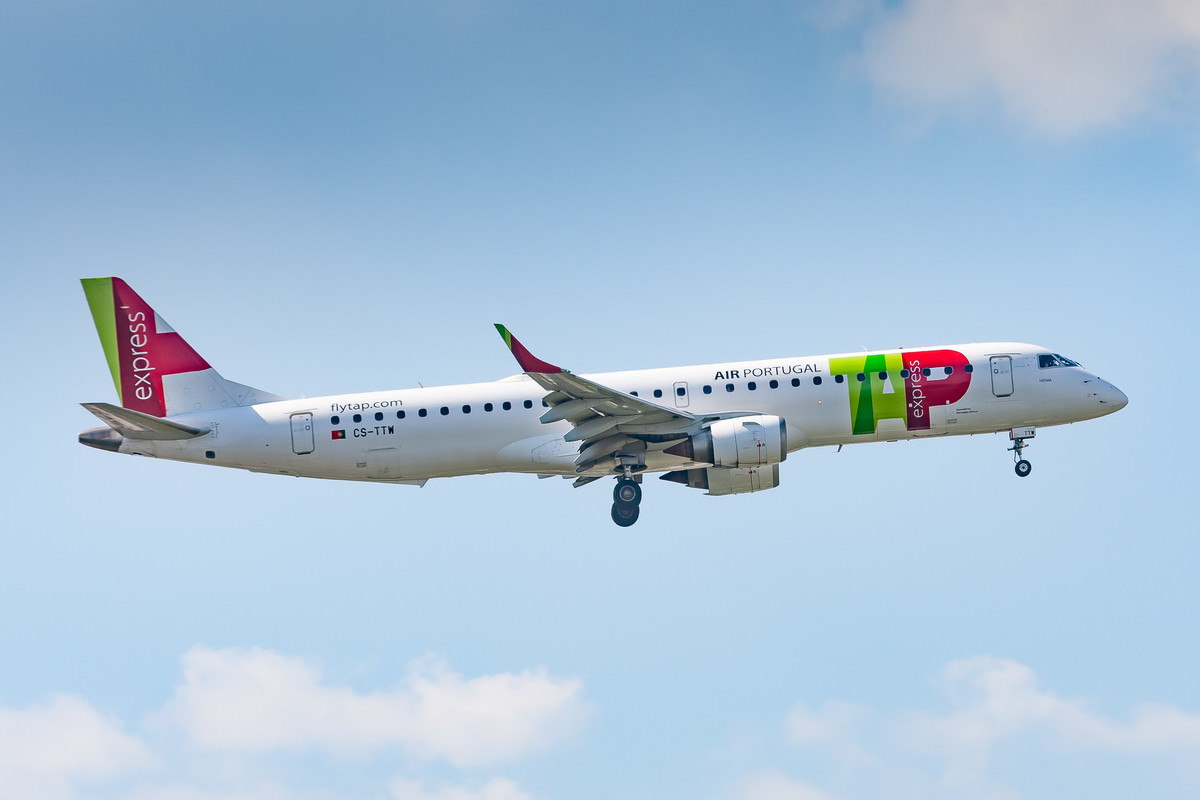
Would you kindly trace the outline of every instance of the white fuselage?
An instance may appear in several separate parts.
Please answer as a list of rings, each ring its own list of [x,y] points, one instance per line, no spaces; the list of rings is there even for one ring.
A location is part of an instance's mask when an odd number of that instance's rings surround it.
[[[1039,355],[1050,351],[1025,343],[985,343],[918,349],[803,357],[585,375],[591,380],[651,402],[700,416],[739,412],[776,415],[786,421],[788,452],[810,447],[1004,431],[1015,428],[1059,425],[1102,416],[1124,407],[1127,398],[1115,387],[1077,366],[1039,367]],[[212,431],[198,438],[173,441],[122,441],[119,452],[305,477],[390,482],[421,482],[430,478],[498,472],[576,475],[577,442],[566,442],[569,422],[540,423],[546,391],[524,374],[493,382],[287,400],[172,416],[173,421]],[[645,464],[649,472],[686,468],[692,462],[651,448]],[[949,380],[966,387],[959,398],[940,402],[938,383]],[[847,365],[885,359],[887,366],[863,375]],[[921,369],[897,371],[911,354],[926,357]],[[948,376],[940,353],[962,357]]]

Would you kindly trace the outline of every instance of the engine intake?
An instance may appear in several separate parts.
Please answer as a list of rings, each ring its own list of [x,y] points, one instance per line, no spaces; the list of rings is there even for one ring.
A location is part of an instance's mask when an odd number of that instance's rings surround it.
[[[776,415],[755,415],[720,420],[714,423],[707,429],[663,451],[668,454],[682,457],[694,462],[711,464],[716,467],[731,468],[743,468],[777,464],[786,459],[787,453],[786,422]]]

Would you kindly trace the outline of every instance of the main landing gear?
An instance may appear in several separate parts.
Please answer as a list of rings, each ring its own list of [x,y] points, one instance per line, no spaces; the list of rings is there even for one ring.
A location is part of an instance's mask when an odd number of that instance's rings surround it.
[[[612,505],[611,516],[614,522],[621,527],[628,527],[634,524],[639,517],[642,494],[641,485],[631,476],[631,471],[627,469],[624,476],[618,480],[613,493],[614,501]]]
[[[1015,467],[1015,473],[1020,477],[1026,477],[1032,472],[1032,466],[1030,462],[1022,457],[1022,451],[1027,446],[1024,439],[1033,438],[1035,432],[1034,428],[1010,429],[1010,438],[1014,443],[1008,450],[1014,453]]]

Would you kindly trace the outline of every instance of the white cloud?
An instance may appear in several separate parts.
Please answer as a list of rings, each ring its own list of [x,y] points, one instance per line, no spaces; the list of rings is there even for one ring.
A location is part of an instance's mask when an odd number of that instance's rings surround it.
[[[101,715],[83,699],[63,695],[24,709],[0,708],[0,800],[71,800],[81,795],[139,800],[289,800],[331,797],[322,786],[293,786],[274,780],[274,768],[310,749],[365,756],[386,747],[401,747],[409,757],[439,759],[466,768],[526,757],[557,744],[574,733],[588,714],[580,680],[554,678],[541,669],[466,678],[432,657],[414,661],[395,689],[371,694],[323,682],[318,670],[304,660],[261,649],[217,650],[197,646],[182,657],[183,680],[161,710],[149,717],[146,737],[123,733],[120,722]],[[514,781],[501,777],[430,786],[404,777],[377,786],[395,800],[532,800]]]
[[[81,698],[59,695],[43,705],[17,710],[0,708],[0,798],[35,797],[41,798],[70,797],[75,781],[110,778],[147,767],[151,762],[147,749],[139,739],[122,732],[119,723],[104,717]]]
[[[946,759],[944,781],[953,785],[975,782],[983,777],[993,747],[1003,741],[1021,737],[1037,737],[1077,752],[1179,755],[1192,758],[1200,757],[1200,714],[1191,714],[1172,707],[1159,705],[1138,707],[1127,724],[1091,711],[1085,701],[1066,699],[1039,687],[1033,670],[1015,661],[981,656],[952,662],[943,671],[942,682],[954,701],[954,709],[945,715],[914,713],[906,716],[898,725],[904,740],[913,749],[939,754]]]
[[[820,790],[773,770],[764,770],[745,777],[740,783],[732,795],[733,800],[832,800],[832,796]]]
[[[255,780],[246,780],[249,785],[231,789],[212,789],[191,785],[174,783],[154,785],[143,785],[119,794],[120,800],[299,800],[303,797],[315,796],[327,800],[327,798],[318,793],[310,794],[301,794],[278,785]]]
[[[183,656],[184,682],[179,686],[161,718],[179,727],[201,748],[255,752],[281,748],[318,748],[341,754],[363,754],[396,745],[421,758],[443,759],[457,766],[477,766],[507,761],[542,751],[573,734],[587,716],[580,680],[551,677],[542,670],[498,674],[466,679],[435,660],[414,661],[406,678],[390,692],[358,693],[349,688],[323,685],[319,671],[306,661],[265,650],[216,650],[198,647]]]
[[[819,709],[813,710],[801,703],[796,705],[787,715],[784,725],[787,736],[793,743],[801,745],[820,745],[832,751],[842,765],[848,767],[860,766],[871,761],[871,756],[856,737],[856,729],[869,712],[861,706],[835,701],[826,701]]]
[[[1147,112],[1169,110],[1173,101],[1200,97],[1200,5],[1193,0],[909,0],[888,11],[861,0],[841,0],[827,4],[822,18],[843,23],[866,15],[861,63],[870,81],[887,95],[915,109],[933,112],[985,112],[995,107],[1025,128],[1053,136],[1071,136],[1122,125]]]
[[[978,797],[1007,797],[1013,794],[988,774],[1002,744],[1032,744],[1041,752],[1051,749],[1064,758],[1074,758],[1085,764],[1087,758],[1137,758],[1174,759],[1180,764],[1193,764],[1200,760],[1200,714],[1165,705],[1144,705],[1134,709],[1126,722],[1095,711],[1085,700],[1065,698],[1040,686],[1033,670],[1013,660],[979,656],[950,662],[940,675],[939,684],[949,705],[943,712],[915,711],[890,712],[842,703],[827,703],[814,710],[800,703],[785,716],[784,731],[794,745],[840,756],[844,780],[861,780],[865,771],[882,779],[879,785],[897,785],[896,775],[922,786],[918,794]]]
[[[532,800],[530,795],[520,790],[514,782],[504,778],[495,778],[485,783],[461,785],[441,784],[435,789],[426,789],[423,783],[404,778],[396,778],[391,785],[392,794],[395,800]]]

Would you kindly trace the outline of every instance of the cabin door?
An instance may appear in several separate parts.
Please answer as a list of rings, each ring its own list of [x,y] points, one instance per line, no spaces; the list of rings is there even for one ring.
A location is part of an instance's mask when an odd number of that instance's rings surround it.
[[[1014,391],[1012,372],[1012,360],[1010,356],[992,356],[990,360],[993,394],[997,397],[1010,397]]]
[[[674,387],[675,403],[678,408],[686,408],[689,404],[688,386],[686,382],[675,382]]]
[[[311,454],[315,448],[312,417],[312,413],[299,413],[291,415],[291,433],[293,452],[298,455]]]

